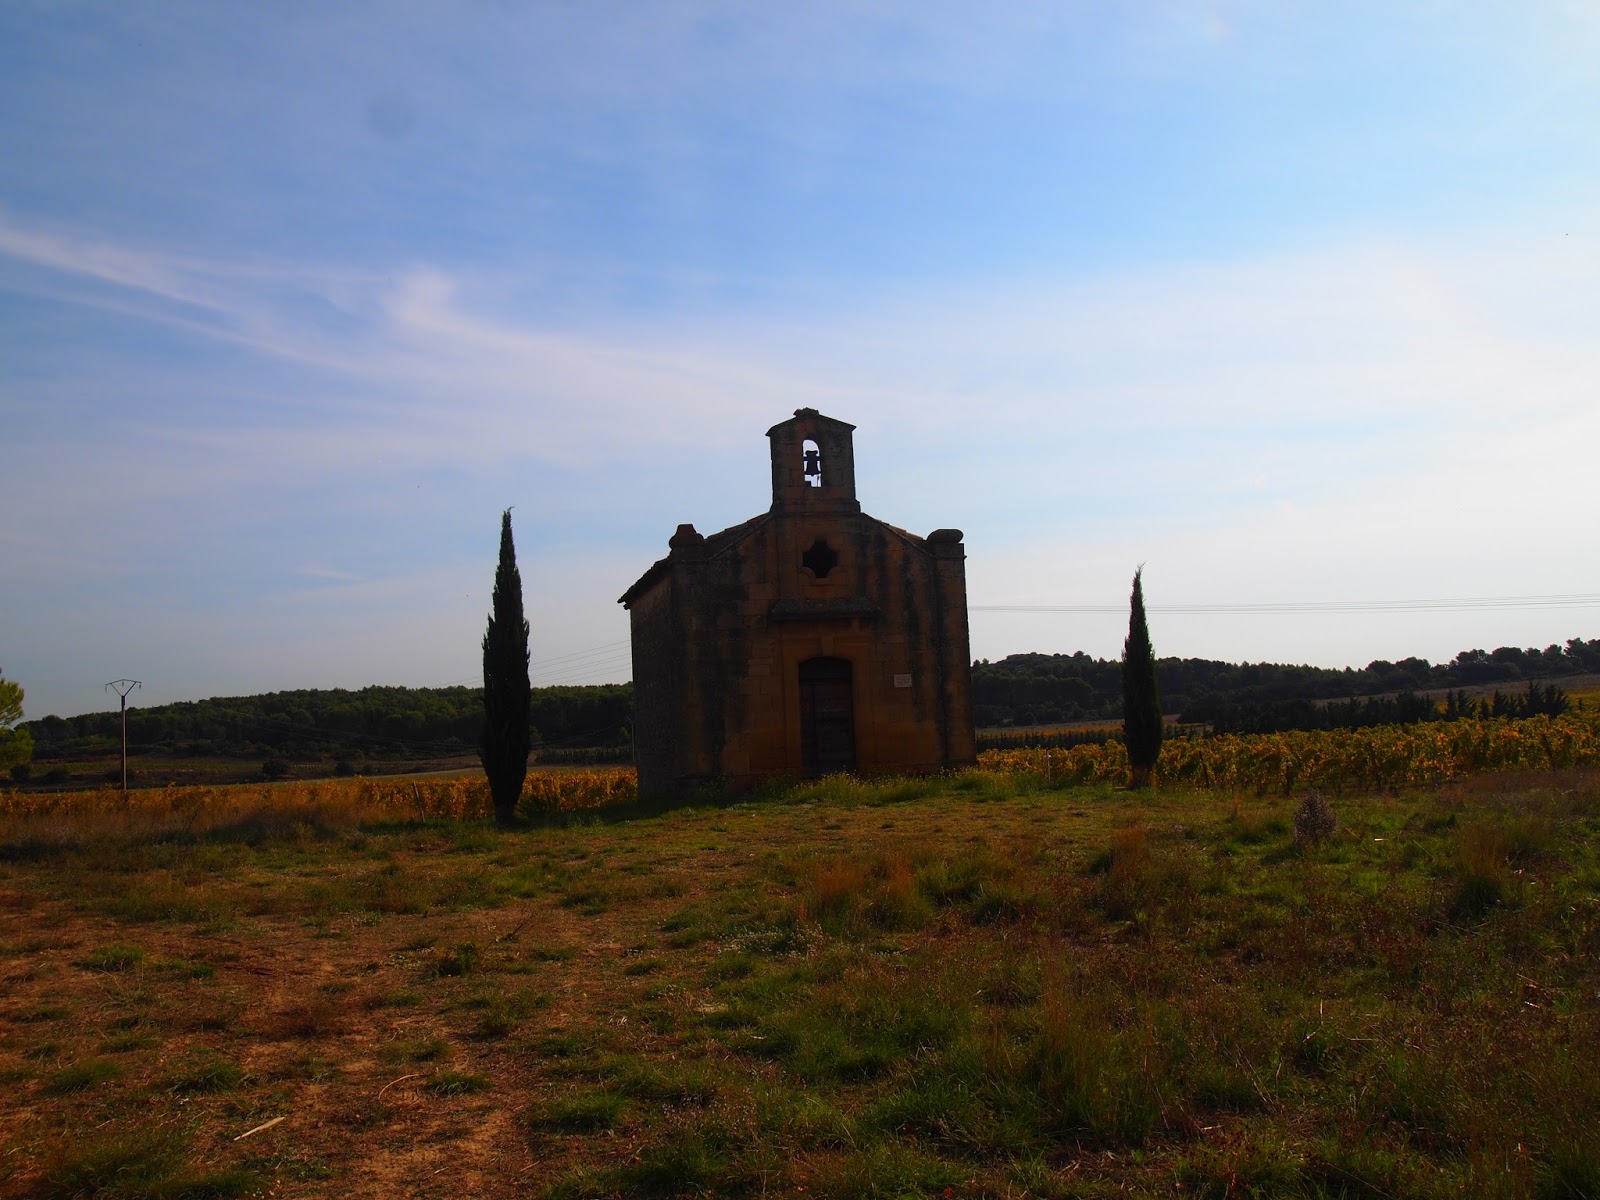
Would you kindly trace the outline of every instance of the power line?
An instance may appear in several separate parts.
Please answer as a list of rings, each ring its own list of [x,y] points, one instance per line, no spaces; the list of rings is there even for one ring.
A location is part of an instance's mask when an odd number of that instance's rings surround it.
[[[1600,608],[1600,594],[1566,594],[1514,597],[1468,597],[1403,600],[1335,601],[1147,605],[1148,611],[1166,614],[1195,615],[1249,615],[1437,611]],[[971,612],[1069,614],[1119,614],[1127,612],[1127,603],[1113,605],[968,605]]]
[[[535,670],[530,672],[531,681],[534,687],[554,686],[610,672],[631,665],[631,654],[625,651],[607,658],[598,658],[567,665],[548,672]]]
[[[614,654],[621,648],[631,646],[630,640],[625,639],[582,650],[529,663],[531,668],[549,667],[575,659],[582,659],[593,655]]]
[[[608,673],[631,665],[631,655],[625,653],[606,660],[594,660],[587,663],[577,664],[550,674],[534,673],[532,681],[535,687],[557,686],[581,681],[585,677]]]
[[[545,659],[531,661],[529,665],[530,675],[541,675],[547,672],[559,675],[567,673],[569,669],[587,670],[615,666],[631,659],[631,641],[621,640]],[[464,678],[437,685],[442,687],[481,684],[481,674]],[[598,666],[582,661],[592,657],[603,660]],[[537,682],[534,686],[546,686]]]

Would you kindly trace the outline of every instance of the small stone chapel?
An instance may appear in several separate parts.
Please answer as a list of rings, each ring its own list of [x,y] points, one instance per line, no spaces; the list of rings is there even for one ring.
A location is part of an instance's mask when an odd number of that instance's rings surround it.
[[[835,772],[883,773],[933,770],[975,762],[963,541],[960,530],[940,529],[920,537],[863,513],[856,496],[852,426],[806,407],[770,430],[772,507],[744,523],[706,537],[684,523],[669,540],[669,554],[652,565],[619,599],[630,613],[635,704],[635,744],[642,797],[680,796],[706,783],[742,787],[778,773],[811,778]]]

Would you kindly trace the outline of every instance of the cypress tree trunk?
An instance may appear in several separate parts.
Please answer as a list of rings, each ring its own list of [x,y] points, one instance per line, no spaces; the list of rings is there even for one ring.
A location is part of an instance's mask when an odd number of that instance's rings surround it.
[[[1142,566],[1134,576],[1131,600],[1129,633],[1125,642],[1122,666],[1124,698],[1124,731],[1130,766],[1130,787],[1139,788],[1149,785],[1159,754],[1163,729],[1155,662],[1147,625],[1142,592]]]
[[[503,513],[499,554],[490,615],[482,644],[485,720],[481,756],[488,781],[497,825],[505,827],[515,824],[517,804],[523,787],[531,744],[528,624],[524,617],[522,588],[513,543],[509,508]]]

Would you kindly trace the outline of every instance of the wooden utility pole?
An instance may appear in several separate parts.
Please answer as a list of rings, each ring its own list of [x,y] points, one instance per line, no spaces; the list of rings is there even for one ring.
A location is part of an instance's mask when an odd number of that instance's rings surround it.
[[[127,790],[127,758],[126,699],[129,691],[142,686],[140,681],[128,679],[120,679],[106,684],[105,688],[117,690],[121,701],[121,789],[124,794]]]

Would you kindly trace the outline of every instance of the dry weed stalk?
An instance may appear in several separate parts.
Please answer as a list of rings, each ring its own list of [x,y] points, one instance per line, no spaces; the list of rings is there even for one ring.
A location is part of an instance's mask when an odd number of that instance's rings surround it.
[[[1293,819],[1296,845],[1302,847],[1315,846],[1335,832],[1338,826],[1337,817],[1329,803],[1317,789],[1310,789],[1305,795],[1296,809]]]

